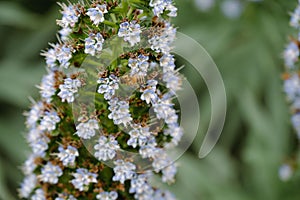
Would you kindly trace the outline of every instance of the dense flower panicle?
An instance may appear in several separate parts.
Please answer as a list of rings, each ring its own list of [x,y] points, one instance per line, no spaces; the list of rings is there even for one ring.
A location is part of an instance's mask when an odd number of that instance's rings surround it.
[[[41,100],[33,103],[30,111],[26,113],[26,126],[28,130],[25,137],[32,151],[21,168],[25,176],[18,193],[21,198],[37,200],[51,199],[58,200],[94,199],[103,200],[129,199],[146,200],[172,200],[176,198],[169,192],[160,190],[149,183],[154,173],[161,177],[162,182],[170,183],[175,182],[176,166],[165,151],[178,145],[183,135],[183,131],[179,124],[177,109],[173,101],[182,84],[182,79],[175,64],[175,59],[171,52],[176,35],[176,29],[168,20],[177,15],[177,10],[172,0],[157,0],[145,1],[108,1],[90,0],[92,2],[60,3],[62,18],[56,21],[60,27],[57,43],[51,44],[48,50],[42,52],[48,69],[39,86]],[[285,53],[286,57],[296,63],[296,49],[291,45]],[[289,85],[297,85],[291,80],[286,86],[292,98],[297,98],[297,89],[288,89]],[[147,168],[152,166],[153,173]],[[93,102],[87,102],[92,96]]]
[[[71,181],[71,182],[75,188],[81,191],[87,190],[90,183],[97,183],[97,174],[89,172],[88,170],[83,168],[78,168],[80,169],[76,169],[76,173],[73,173],[74,180],[73,178]]]
[[[78,91],[79,87],[83,86],[82,85],[81,81],[77,79],[66,78],[64,81],[64,84],[63,84],[59,86],[60,92],[59,91],[58,95],[62,100],[62,102],[68,101],[66,102],[70,103],[74,102],[75,98],[74,96]]]
[[[140,26],[136,21],[132,21],[130,22],[124,22],[120,24],[119,33],[118,31],[118,36],[124,38],[124,42],[125,41],[129,42],[131,46],[133,46],[137,43],[139,43],[141,38],[140,37],[141,31]]]
[[[94,148],[96,150],[94,156],[99,160],[105,161],[113,159],[116,155],[116,150],[120,149],[120,147],[118,143],[115,139],[115,137],[111,136],[108,138],[104,136],[101,136],[98,141]]]
[[[291,123],[298,136],[298,139],[300,139],[300,111],[299,113],[300,105],[300,89],[299,66],[299,62],[298,64],[300,53],[300,45],[299,47],[300,41],[300,28],[299,24],[300,16],[300,2],[299,0],[298,5],[294,11],[291,15],[290,21],[290,25],[296,29],[298,33],[297,38],[293,37],[289,42],[284,50],[283,55],[284,62],[285,66],[285,72],[282,77],[284,81],[283,84],[283,89],[286,94],[287,98],[289,102],[292,113],[291,119]],[[295,159],[291,159],[288,163],[283,164],[281,168],[278,171],[279,178],[283,181],[289,180],[295,172],[296,168],[300,169],[297,167],[295,167],[299,161]]]
[[[99,125],[97,120],[95,119],[91,119],[86,122],[83,122],[76,126],[76,128],[77,132],[75,134],[79,136],[80,138],[85,139],[89,139],[96,135],[96,130],[99,130]]]

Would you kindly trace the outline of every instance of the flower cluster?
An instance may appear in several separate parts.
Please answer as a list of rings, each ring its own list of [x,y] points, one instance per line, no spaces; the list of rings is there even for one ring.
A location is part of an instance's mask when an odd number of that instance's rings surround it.
[[[105,200],[127,199],[148,200],[172,200],[176,198],[170,192],[161,190],[150,184],[151,177],[155,174],[161,177],[162,182],[174,183],[177,169],[171,157],[167,154],[167,150],[179,144],[184,133],[178,121],[179,117],[173,100],[182,83],[182,78],[175,64],[175,59],[171,52],[176,35],[176,29],[168,20],[177,15],[177,9],[172,0],[133,1],[129,0],[111,1],[92,0],[91,2],[82,1],[75,3],[60,3],[62,18],[56,21],[60,27],[58,44],[50,44],[50,48],[40,54],[45,57],[47,72],[39,85],[41,100],[33,103],[32,107],[26,114],[26,124],[28,132],[25,137],[32,150],[22,168],[25,177],[19,189],[19,196],[24,199],[41,200],[47,199],[62,200],[92,199]],[[87,102],[90,98],[95,102]]]
[[[293,13],[291,13],[290,25],[298,31],[298,35],[297,38],[292,38],[287,45],[283,53],[283,57],[285,66],[285,71],[283,75],[283,79],[284,81],[283,85],[283,89],[287,97],[287,99],[290,104],[291,109],[292,113],[291,122],[296,132],[299,140],[300,138],[300,111],[299,113],[300,107],[300,87],[299,66],[299,62],[298,64],[300,53],[299,55],[300,50],[299,46],[300,42],[299,34],[300,34],[299,26],[300,28],[300,0],[299,4]],[[279,171],[279,176],[281,180],[286,181],[291,178],[295,170],[293,166],[296,165],[295,162],[299,162],[292,159],[287,163],[283,164]]]

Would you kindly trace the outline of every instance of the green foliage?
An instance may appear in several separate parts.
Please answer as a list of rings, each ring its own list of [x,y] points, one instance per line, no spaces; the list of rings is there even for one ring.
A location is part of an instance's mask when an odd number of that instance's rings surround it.
[[[282,70],[281,54],[288,35],[292,33],[288,25],[289,18],[288,14],[296,5],[297,1],[275,0],[266,0],[259,3],[248,3],[241,18],[233,20],[226,19],[217,11],[205,14],[199,12],[195,7],[192,0],[178,1],[179,15],[175,22],[180,31],[192,37],[205,47],[217,64],[224,80],[228,101],[228,110],[226,123],[220,140],[213,152],[206,158],[201,160],[197,159],[197,154],[210,119],[210,108],[209,95],[204,84],[199,84],[200,77],[195,76],[192,69],[185,67],[184,72],[197,90],[201,105],[201,118],[199,134],[190,149],[179,160],[179,172],[176,185],[169,188],[181,199],[198,200],[249,200],[253,199],[264,200],[299,199],[299,176],[286,183],[280,181],[277,174],[278,169],[281,164],[296,148],[292,129],[289,120],[289,112],[282,89],[282,83],[280,77]],[[16,188],[21,179],[21,174],[18,167],[25,158],[27,149],[22,133],[24,129],[22,113],[30,104],[27,96],[37,96],[37,90],[33,86],[39,83],[45,67],[42,60],[39,56],[40,50],[47,47],[47,41],[52,41],[56,30],[55,21],[58,15],[58,6],[52,1],[47,2],[53,6],[48,10],[40,8],[37,0],[32,0],[34,8],[21,5],[19,0],[0,2],[0,35],[2,42],[0,52],[0,98],[1,102],[0,133],[0,199],[10,200],[16,198]],[[140,0],[132,0],[128,3],[134,4]]]

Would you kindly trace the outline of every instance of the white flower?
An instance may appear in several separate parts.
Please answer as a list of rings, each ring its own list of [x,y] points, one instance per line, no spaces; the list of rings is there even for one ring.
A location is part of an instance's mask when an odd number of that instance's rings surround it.
[[[290,101],[294,101],[296,97],[300,95],[300,80],[298,74],[294,74],[286,80],[284,82],[284,90],[287,96]]]
[[[91,17],[90,18],[94,25],[100,25],[98,24],[102,22],[106,19],[104,19],[104,14],[108,12],[105,4],[101,5],[98,4],[95,8],[89,8],[87,13],[86,14]]]
[[[298,138],[300,138],[300,113],[297,113],[293,115],[291,119],[293,126],[296,131],[298,135]]]
[[[162,169],[162,181],[168,183],[173,183],[175,180],[175,176],[177,172],[177,168],[175,164],[171,164],[166,167]]]
[[[45,194],[43,190],[41,189],[37,189],[34,194],[31,198],[31,200],[46,200]]]
[[[116,154],[116,150],[120,148],[120,147],[117,140],[112,136],[108,136],[110,137],[108,138],[104,136],[101,136],[98,141],[96,145],[94,147],[95,151],[94,155],[97,159],[101,161],[101,160],[106,161],[114,158]]]
[[[170,135],[172,137],[171,142],[166,145],[166,147],[172,147],[177,146],[181,139],[183,135],[183,129],[176,123],[174,124],[170,124],[166,130],[164,132],[165,135]]]
[[[66,4],[62,3],[58,3],[61,7],[62,8],[61,13],[63,16],[62,15],[62,20],[57,20],[57,23],[61,26],[65,28],[68,27],[74,27],[75,25],[78,21],[80,15],[79,10],[75,5],[71,5],[67,6]]]
[[[137,21],[132,21],[130,22],[124,22],[120,24],[120,26],[118,34],[119,37],[123,37],[125,42],[126,41],[129,42],[131,46],[134,46],[135,44],[140,42],[140,34],[141,32],[140,25],[135,22]]]
[[[166,73],[171,71],[172,73],[175,69],[175,60],[173,55],[171,54],[164,54],[160,59],[160,66],[163,67],[163,73]]]
[[[88,170],[83,168],[78,168],[80,169],[76,169],[76,173],[73,173],[74,179],[71,180],[71,182],[75,188],[79,190],[80,191],[84,191],[88,190],[88,187],[90,183],[97,183],[97,174],[89,172]]]
[[[290,68],[293,68],[296,62],[298,61],[299,57],[299,47],[294,42],[290,42],[287,47],[286,47],[283,55],[284,57],[285,65]]]
[[[104,94],[104,98],[107,100],[110,100],[115,94],[115,92],[118,88],[119,90],[119,78],[114,75],[110,75],[109,78],[101,78],[96,82],[100,84],[98,89],[97,92],[101,94]]]
[[[43,52],[41,55],[45,56],[46,60],[46,62],[49,68],[55,69],[57,67],[58,63],[61,67],[68,68],[70,64],[70,62],[69,62],[72,57],[72,52],[73,54],[74,50],[72,47],[72,46],[65,44],[51,44],[49,45],[53,47],[46,52]]]
[[[160,200],[176,200],[175,196],[171,193],[168,191],[162,191],[158,189],[155,192],[155,193],[151,199]]]
[[[164,119],[167,124],[172,124],[177,123],[178,117],[176,113],[176,111],[173,107],[173,104],[169,103],[171,102],[159,100],[158,103],[154,104],[153,103],[154,112],[156,113],[156,117],[159,119]]]
[[[290,24],[290,25],[295,28],[299,28],[300,24],[299,21],[300,23],[300,7],[299,5],[291,15]]]
[[[57,184],[58,183],[58,179],[63,173],[62,169],[58,166],[53,165],[51,162],[48,162],[41,170],[41,174],[39,176],[42,182],[53,184]]]
[[[149,64],[148,59],[149,61],[149,57],[142,54],[140,54],[137,59],[130,58],[128,61],[128,65],[131,69],[130,75],[131,73],[132,77],[134,75],[142,76],[146,76],[148,71]]]
[[[56,155],[59,157],[60,161],[62,161],[64,166],[74,166],[75,164],[75,160],[77,156],[78,158],[79,154],[78,150],[74,147],[69,145],[67,148],[68,149],[64,149],[61,145],[59,148],[59,153]]]
[[[26,123],[27,127],[30,128],[35,127],[38,120],[41,118],[44,111],[44,104],[40,101],[35,103],[34,103],[29,112],[25,114],[27,116]]]
[[[69,195],[64,193],[63,194],[59,194],[58,197],[55,198],[55,200],[77,200],[73,195]]]
[[[82,84],[80,80],[76,79],[67,78],[64,80],[64,84],[63,84],[59,86],[60,92],[59,91],[58,95],[60,98],[61,96],[62,102],[68,101],[66,102],[70,103],[74,102],[75,99],[74,94],[78,92],[78,88],[82,86]]]
[[[85,39],[85,53],[94,56],[100,54],[100,53],[102,50],[104,41],[103,37],[100,33],[94,34],[95,33],[90,33],[88,38]]]
[[[108,103],[109,103],[109,109],[111,112],[108,116],[108,118],[113,120],[116,125],[122,124],[126,126],[132,119],[131,115],[129,111],[129,103],[125,101],[121,101],[116,98],[113,98],[115,99],[111,99]]]
[[[164,27],[162,28],[158,28],[157,33],[148,40],[150,41],[148,41],[151,46],[152,47],[150,48],[158,53],[170,54],[169,53],[172,49],[173,43],[176,37],[176,30],[170,23],[166,22]]]
[[[59,118],[57,113],[54,111],[46,111],[43,118],[42,119],[40,123],[40,126],[41,130],[48,131],[52,131],[56,129],[56,124],[60,122],[60,118]]]
[[[148,184],[149,177],[153,174],[149,173],[146,172],[145,174],[137,175],[136,177],[132,178],[129,191],[131,193],[142,194],[146,193],[151,194],[153,193],[153,189],[152,189],[151,185]]]
[[[108,192],[104,192],[106,191],[102,192],[95,197],[99,200],[116,200],[118,197],[118,193],[114,191]]]
[[[65,42],[67,41],[69,36],[73,31],[72,29],[68,27],[66,27],[62,28],[59,32],[60,36],[61,36],[61,40]]]
[[[55,94],[56,90],[54,87],[55,83],[54,73],[52,72],[48,72],[50,73],[46,75],[42,78],[42,82],[40,86],[39,87],[41,96],[45,99],[47,103],[50,103],[52,98],[51,97]]]
[[[135,174],[135,171],[136,167],[133,163],[129,162],[126,162],[122,160],[118,160],[113,163],[116,165],[113,170],[115,174],[112,179],[114,181],[119,181],[123,184],[124,184],[125,180],[132,179]]]
[[[80,124],[76,126],[77,133],[76,131],[75,135],[76,133],[80,138],[85,139],[89,139],[95,136],[96,132],[99,128],[98,121],[95,119],[90,119],[89,121],[80,123]]]
[[[136,125],[136,127],[132,127],[134,128],[128,133],[130,135],[130,139],[127,142],[128,146],[133,146],[135,149],[137,145],[142,146],[146,145],[146,144],[151,137],[151,132],[149,131],[149,127],[141,127],[140,125]]]
[[[158,16],[164,12],[164,10],[165,10],[169,11],[168,15],[171,17],[176,17],[177,15],[177,8],[173,5],[172,4],[172,0],[151,0],[149,5],[152,7],[153,7],[153,11],[154,15]]]
[[[26,176],[21,184],[21,186],[19,190],[18,188],[19,196],[22,198],[28,198],[29,196],[33,190],[37,185],[37,178],[35,174],[28,174],[30,175]]]
[[[32,149],[33,153],[38,156],[40,157],[44,157],[45,156],[45,152],[48,148],[48,144],[50,141],[50,139],[46,136],[42,136],[40,137],[34,141],[33,141],[29,144]]]
[[[25,175],[29,175],[36,169],[37,165],[35,162],[35,161],[38,157],[38,156],[34,154],[30,154],[32,155],[29,155],[27,159],[22,166],[22,170]]]
[[[166,84],[166,87],[172,91],[176,92],[177,91],[181,89],[182,83],[181,77],[176,74],[175,71],[173,72],[170,71],[163,74],[163,80]]]
[[[152,138],[152,139],[148,141],[146,145],[140,147],[139,152],[139,153],[142,157],[143,158],[153,158],[158,154],[156,153],[160,150],[157,148],[157,144],[155,138]]]

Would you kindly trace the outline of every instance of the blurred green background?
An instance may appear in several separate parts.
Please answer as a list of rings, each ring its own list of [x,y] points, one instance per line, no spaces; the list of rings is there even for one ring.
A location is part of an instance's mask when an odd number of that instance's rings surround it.
[[[204,13],[197,8],[194,0],[177,0],[179,15],[174,22],[181,32],[186,34],[199,41],[212,57],[216,63],[222,75],[226,88],[228,104],[228,110],[225,126],[220,139],[217,145],[207,158],[199,160],[197,156],[202,139],[210,119],[210,108],[209,95],[205,86],[193,79],[201,104],[201,119],[199,135],[189,150],[179,160],[179,171],[176,184],[170,187],[179,199],[198,200],[285,200],[300,199],[300,192],[299,188],[300,178],[296,176],[287,182],[280,181],[278,177],[278,169],[297,149],[296,138],[290,124],[289,109],[282,90],[281,74],[283,70],[281,57],[288,35],[296,35],[288,25],[289,17],[289,12],[293,11],[297,4],[297,0],[266,0],[258,2],[248,1],[243,1],[243,10],[240,17],[233,19],[225,17],[217,5],[209,11]],[[58,4],[53,0],[10,0],[0,2],[0,37],[1,41],[0,56],[0,99],[1,103],[0,132],[0,199],[6,200],[17,199],[16,189],[23,176],[19,169],[29,150],[23,137],[25,130],[23,113],[30,105],[29,96],[38,97],[38,91],[34,86],[39,84],[42,76],[45,72],[45,65],[43,59],[39,54],[41,49],[47,48],[49,42],[55,42],[57,28],[54,20],[60,17]]]

